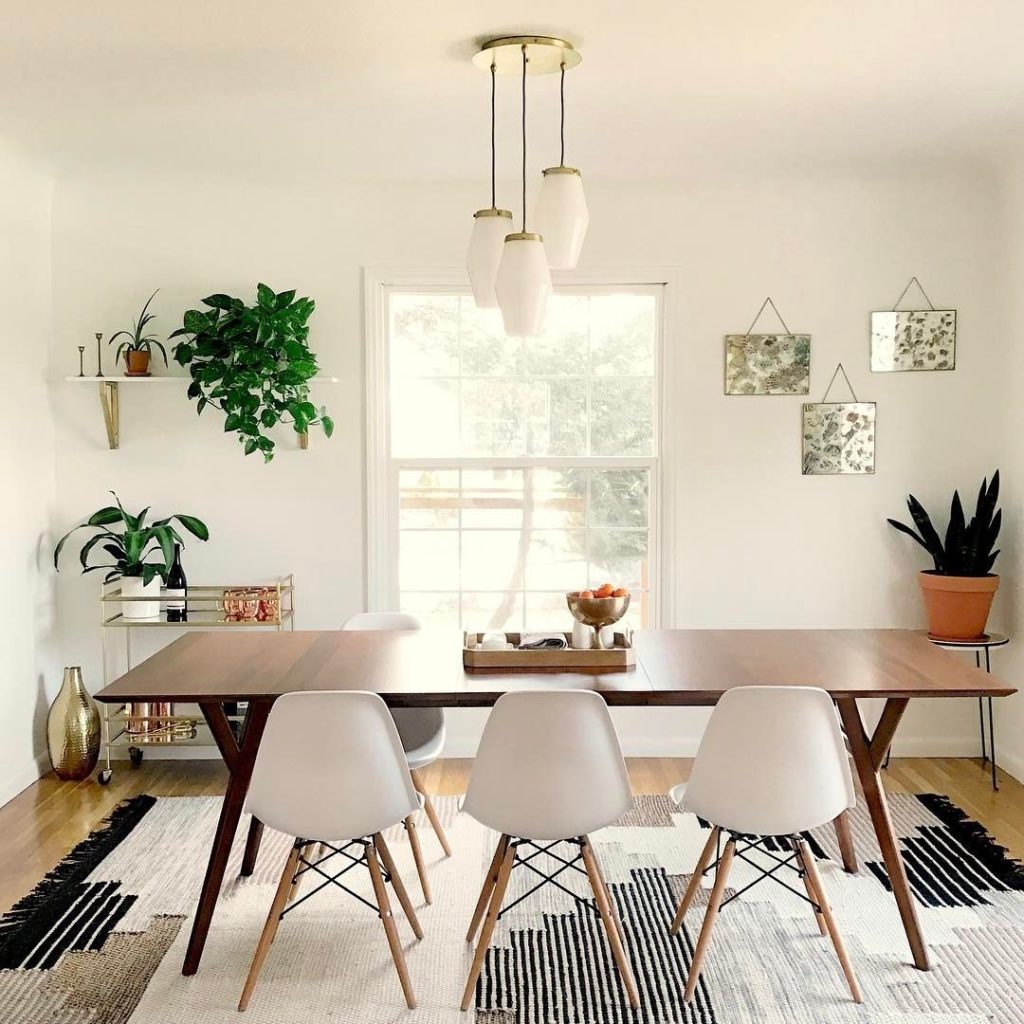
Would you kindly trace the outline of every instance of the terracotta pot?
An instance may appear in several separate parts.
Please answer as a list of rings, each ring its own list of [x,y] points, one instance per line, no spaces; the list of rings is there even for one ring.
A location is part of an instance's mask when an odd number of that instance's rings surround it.
[[[128,350],[126,354],[127,367],[126,372],[126,376],[145,376],[149,374],[150,353],[146,351],[140,351]]]
[[[999,576],[995,574],[979,577],[968,577],[941,575],[931,571],[923,571],[918,575],[928,619],[928,633],[934,639],[967,641],[982,639],[995,593],[999,585]]]

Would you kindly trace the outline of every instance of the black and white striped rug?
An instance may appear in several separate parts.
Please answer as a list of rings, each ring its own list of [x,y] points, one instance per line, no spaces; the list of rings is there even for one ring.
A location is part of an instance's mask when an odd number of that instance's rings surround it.
[[[434,888],[434,905],[423,906],[403,831],[387,837],[417,908],[425,936],[421,943],[399,922],[419,1009],[405,1009],[380,923],[367,908],[338,892],[316,896],[284,921],[249,1009],[241,1019],[235,1007],[283,860],[287,839],[268,832],[255,875],[239,880],[237,847],[200,970],[192,979],[180,975],[185,942],[219,807],[215,798],[136,798],[116,810],[107,827],[87,839],[0,923],[0,1021],[27,1024],[197,1024],[245,1020],[257,1024],[406,1021],[494,1024],[839,1024],[1020,1024],[1024,1019],[1024,872],[980,827],[941,796],[893,797],[893,814],[934,962],[931,973],[914,970],[869,825],[859,812],[853,828],[863,869],[855,876],[842,872],[830,830],[810,837],[863,991],[863,1005],[852,1004],[830,946],[820,935],[807,905],[781,887],[765,883],[745,893],[723,910],[694,1002],[682,1003],[690,956],[711,880],[709,876],[678,938],[667,927],[708,832],[693,816],[678,814],[667,798],[641,797],[624,821],[592,837],[623,924],[642,1006],[629,1009],[594,907],[550,886],[511,909],[500,921],[477,989],[475,1013],[462,1014],[457,1008],[473,951],[463,938],[496,837],[457,811],[454,797],[438,800],[455,854],[445,860],[427,826],[420,830]],[[737,862],[729,890],[740,890],[756,876],[753,868]],[[536,877],[516,871],[507,903],[534,885]],[[584,895],[587,882],[558,879]]]

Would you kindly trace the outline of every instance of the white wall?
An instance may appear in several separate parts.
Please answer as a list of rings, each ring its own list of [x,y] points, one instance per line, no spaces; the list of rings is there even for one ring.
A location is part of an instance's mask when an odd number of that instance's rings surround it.
[[[51,332],[50,224],[52,181],[47,172],[4,144],[0,146],[0,302],[0,377],[4,382],[4,429],[0,437],[0,618],[4,636],[0,661],[0,722],[4,728],[0,748],[0,805],[34,780],[47,764],[44,720],[48,703],[60,685],[55,628],[55,587],[49,560],[54,493],[53,423],[50,407],[49,368]]]
[[[827,180],[754,178],[702,183],[588,184],[592,221],[584,260],[594,267],[678,266],[683,287],[668,343],[677,370],[668,387],[676,427],[669,441],[678,493],[671,526],[676,557],[675,624],[691,626],[915,626],[921,623],[914,573],[923,564],[909,542],[886,527],[884,516],[899,514],[910,489],[927,504],[946,499],[953,484],[972,489],[996,459],[1002,285],[994,277],[1000,199],[986,179],[913,170],[900,174]],[[123,327],[150,291],[159,286],[157,328],[169,332],[186,306],[214,290],[246,293],[259,278],[277,288],[296,287],[318,299],[312,338],[324,370],[344,381],[320,392],[338,422],[332,442],[315,436],[309,452],[285,451],[268,467],[243,455],[213,414],[199,419],[174,386],[124,389],[120,452],[107,452],[94,389],[62,382],[56,386],[59,523],[67,526],[98,506],[113,487],[131,504],[196,513],[211,525],[212,543],[188,547],[186,567],[193,581],[297,573],[301,627],[329,629],[362,605],[364,585],[361,266],[459,266],[478,190],[469,185],[356,185],[240,188],[235,182],[127,176],[65,181],[57,189],[54,211],[55,372],[76,372],[76,344],[90,342],[93,331]],[[792,329],[813,334],[811,397],[817,401],[841,358],[861,399],[879,402],[877,472],[872,478],[800,476],[800,399],[723,397],[722,337],[745,329],[766,294],[772,295]],[[873,375],[868,372],[868,313],[889,307],[912,274],[920,276],[935,303],[960,310],[956,373]],[[976,714],[966,701],[911,709],[896,746],[906,753],[962,754],[976,751]],[[59,578],[63,658],[85,664],[90,685],[101,683],[95,581],[66,573]],[[698,711],[621,712],[623,743],[632,752],[692,752],[704,716]],[[471,750],[479,715],[453,715],[452,751]]]

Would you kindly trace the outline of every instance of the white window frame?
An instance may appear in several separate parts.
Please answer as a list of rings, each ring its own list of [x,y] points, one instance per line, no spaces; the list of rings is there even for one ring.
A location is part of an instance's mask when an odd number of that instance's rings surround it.
[[[653,627],[674,625],[675,604],[673,534],[675,501],[673,404],[665,401],[675,379],[674,344],[678,297],[678,270],[662,268],[608,269],[553,273],[555,287],[606,289],[621,288],[658,288],[659,330],[655,354],[654,457],[505,457],[400,459],[403,466],[427,465],[434,466],[488,467],[498,464],[544,467],[585,464],[594,468],[638,466],[651,468],[649,534],[654,554],[651,564],[649,624]],[[366,397],[366,459],[365,482],[366,516],[366,608],[371,611],[395,610],[398,604],[398,481],[389,446],[389,389],[387,297],[390,291],[437,292],[468,291],[468,278],[462,269],[392,269],[367,267],[363,270]]]

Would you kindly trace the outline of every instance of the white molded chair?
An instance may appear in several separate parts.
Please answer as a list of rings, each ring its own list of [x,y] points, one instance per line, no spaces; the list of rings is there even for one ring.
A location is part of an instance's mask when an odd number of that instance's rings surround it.
[[[728,689],[713,711],[700,745],[689,781],[670,793],[682,809],[695,814],[713,826],[672,924],[672,934],[677,933],[724,834],[728,838],[716,868],[715,880],[692,961],[684,999],[693,997],[734,856],[738,855],[781,884],[776,874],[769,875],[746,855],[770,837],[784,837],[792,851],[788,857],[774,856],[799,872],[822,935],[830,935],[855,1003],[861,1001],[861,994],[804,833],[831,822],[856,804],[855,791],[843,735],[832,699],[824,689],[786,686],[750,686]]]
[[[415,1008],[415,1000],[385,885],[390,882],[417,939],[423,938],[419,923],[381,832],[400,822],[419,807],[396,727],[386,706],[378,694],[356,691],[291,692],[278,698],[270,712],[247,795],[246,809],[267,825],[294,837],[239,1003],[240,1012],[247,1007],[282,917],[317,890],[295,900],[302,876],[311,872],[326,879],[320,887],[336,882],[339,874],[322,866],[336,855],[343,863],[339,873],[366,864],[377,904],[408,1007]],[[326,855],[311,852],[317,845]]]
[[[470,1006],[513,867],[537,853],[519,858],[520,847],[538,849],[538,843],[568,842],[578,848],[570,866],[587,876],[631,1006],[639,1006],[635,982],[624,949],[622,925],[587,835],[613,822],[634,806],[626,769],[608,709],[600,695],[591,691],[535,690],[504,693],[495,704],[482,735],[463,807],[473,818],[501,834],[466,937],[471,943],[483,919],[483,925],[461,1006],[464,1011]]]
[[[437,760],[442,752],[445,739],[445,718],[443,708],[396,708],[391,711],[396,723],[416,790],[420,794],[425,812],[446,857],[451,857],[451,850],[441,822],[430,796],[416,772]],[[352,615],[342,626],[342,630],[419,630],[421,625],[418,619],[407,613],[393,612],[367,613]],[[432,898],[414,819],[411,815],[405,822],[425,902],[430,905]]]

